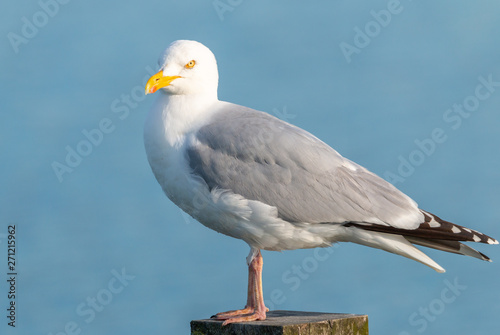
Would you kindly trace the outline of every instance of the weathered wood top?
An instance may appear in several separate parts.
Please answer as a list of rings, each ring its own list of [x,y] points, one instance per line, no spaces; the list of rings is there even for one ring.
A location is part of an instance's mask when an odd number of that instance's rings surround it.
[[[311,312],[289,311],[282,311],[278,310],[268,312],[266,321],[259,321],[238,323],[232,324],[222,327],[222,321],[210,319],[202,320],[195,320],[191,321],[191,335],[288,335],[368,335],[368,318],[366,315],[344,314]]]

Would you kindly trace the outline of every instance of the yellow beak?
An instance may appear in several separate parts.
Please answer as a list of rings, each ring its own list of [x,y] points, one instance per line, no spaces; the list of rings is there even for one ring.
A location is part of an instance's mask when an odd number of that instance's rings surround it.
[[[163,71],[161,70],[150,78],[147,82],[145,89],[145,95],[156,92],[159,89],[164,87],[169,86],[172,81],[178,78],[182,78],[179,76],[163,76]]]

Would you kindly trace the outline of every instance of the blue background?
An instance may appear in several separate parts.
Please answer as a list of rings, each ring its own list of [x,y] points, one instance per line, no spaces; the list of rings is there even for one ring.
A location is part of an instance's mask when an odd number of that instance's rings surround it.
[[[397,173],[401,160],[413,158],[415,169],[395,185],[416,200],[422,208],[449,220],[500,238],[499,87],[459,124],[443,120],[447,110],[473,96],[480,77],[500,82],[499,1],[401,1],[395,13],[380,26],[372,15],[392,5],[390,1],[323,1],[313,2],[220,0],[229,7],[218,12],[213,1],[71,1],[52,8],[33,0],[4,3],[0,16],[1,120],[0,209],[1,334],[64,334],[74,326],[82,334],[188,334],[190,320],[206,318],[217,312],[243,307],[246,299],[246,244],[211,231],[183,214],[164,196],[150,170],[143,147],[142,133],[145,117],[155,97],[140,93],[161,51],[176,39],[195,39],[207,45],[217,56],[220,74],[219,98],[275,114],[315,134],[347,157],[378,174]],[[424,250],[448,271],[441,275],[414,261],[358,245],[342,244],[329,252],[309,250],[264,253],[264,296],[272,309],[368,314],[372,334],[490,334],[498,331],[500,252],[499,246],[475,245],[497,262],[491,263],[431,250]],[[7,327],[6,238],[8,224],[17,224],[17,328]],[[89,154],[59,180],[53,168],[54,161],[66,165],[67,145],[74,150],[86,138],[82,132],[94,129],[107,118],[113,130],[88,149]],[[428,139],[435,128],[441,128],[447,139],[423,156],[415,142]],[[347,60],[340,47],[342,42],[355,46],[356,29],[371,29],[369,39]],[[108,285],[113,282],[113,269],[135,277],[118,293],[110,293]],[[76,311],[89,297],[107,302],[93,318]],[[25,30],[22,44],[12,44],[13,33],[22,38],[26,21],[39,24],[37,31]],[[455,293],[446,287],[456,281]]]

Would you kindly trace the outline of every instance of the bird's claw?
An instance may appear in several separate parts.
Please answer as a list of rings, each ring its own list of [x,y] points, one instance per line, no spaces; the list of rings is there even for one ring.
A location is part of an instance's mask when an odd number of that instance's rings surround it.
[[[253,308],[249,307],[245,307],[244,309],[218,313],[210,318],[218,320],[224,320],[222,325],[224,326],[231,323],[244,322],[252,321],[265,320],[266,318],[266,313],[269,309],[267,307],[265,311],[259,311]]]

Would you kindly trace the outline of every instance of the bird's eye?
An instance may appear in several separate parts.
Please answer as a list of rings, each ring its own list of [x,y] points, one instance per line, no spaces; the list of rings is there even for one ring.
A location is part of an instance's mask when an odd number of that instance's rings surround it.
[[[185,66],[185,68],[186,68],[190,69],[194,67],[196,63],[195,60],[192,60],[188,62]]]

